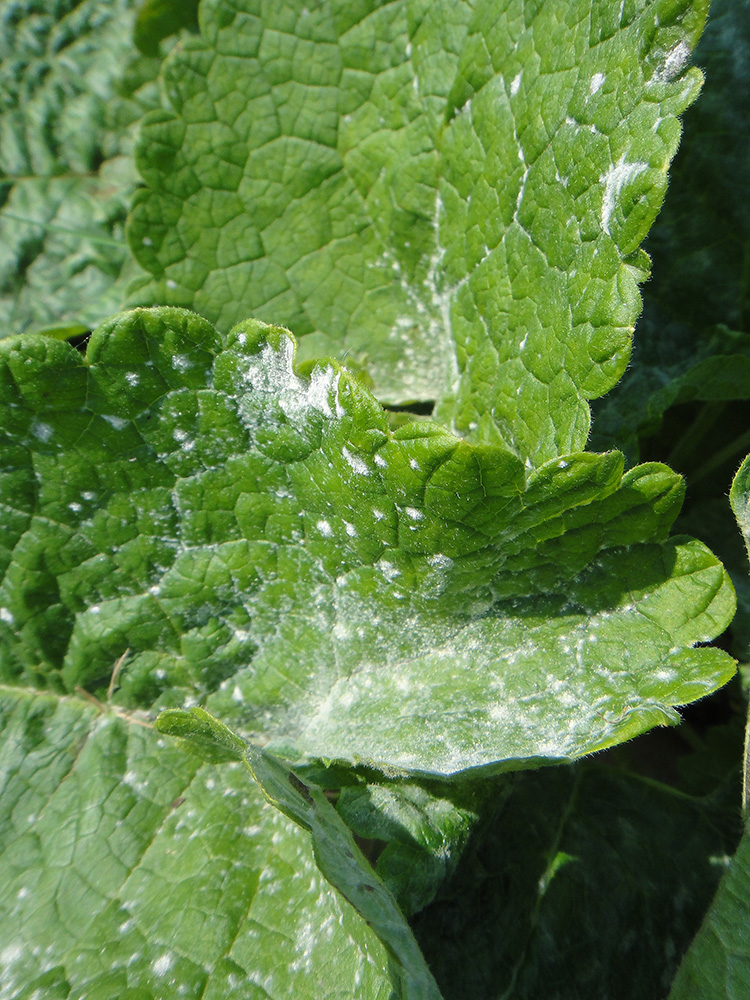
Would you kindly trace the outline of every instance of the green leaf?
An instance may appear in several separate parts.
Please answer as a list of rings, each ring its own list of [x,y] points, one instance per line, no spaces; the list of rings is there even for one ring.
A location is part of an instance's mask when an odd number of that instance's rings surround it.
[[[439,899],[412,922],[446,1000],[501,1000],[535,1000],[542,997],[587,1000],[664,997],[681,955],[694,934],[736,841],[737,772],[709,797],[692,797],[658,782],[622,772],[595,762],[519,775],[485,837],[468,854]],[[664,759],[657,743],[650,748],[655,759]],[[703,994],[687,992],[685,998],[703,1000]]]
[[[730,503],[738,525],[744,539],[748,553],[750,557],[750,455],[748,455],[740,467],[733,481],[730,493]]]
[[[730,463],[750,445],[750,437],[744,427],[737,434],[736,415],[726,407],[730,402],[750,399],[750,336],[719,325],[710,331],[692,331],[687,349],[683,328],[672,327],[674,338],[666,330],[658,340],[648,322],[642,327],[643,341],[635,353],[634,364],[621,383],[596,409],[590,447],[623,449],[632,463],[637,462],[643,449],[662,429],[667,412],[673,407],[683,407],[674,421],[679,429],[677,438],[669,447],[669,461],[688,477],[691,484],[711,482],[726,463]],[[691,411],[689,418],[687,404],[708,404]]]
[[[440,885],[453,873],[472,834],[476,833],[478,821],[496,795],[496,782],[419,782],[400,779],[388,781],[379,776],[371,776],[370,780],[347,784],[342,787],[337,803],[337,811],[355,834],[372,842],[377,855],[376,868],[407,916],[417,913],[433,900]]]
[[[389,433],[383,411],[365,388],[332,361],[296,372],[289,331],[249,320],[222,342],[210,324],[181,310],[165,309],[118,315],[93,334],[85,358],[67,344],[43,337],[11,338],[0,344],[0,402],[4,406],[0,612],[0,676],[68,691],[81,687],[104,699],[114,662],[128,650],[118,698],[123,706],[177,705],[197,696],[216,714],[291,757],[370,763],[386,771],[445,775],[485,765],[505,769],[582,756],[679,718],[673,707],[703,696],[732,676],[734,661],[720,649],[695,647],[722,632],[734,611],[734,595],[722,566],[700,542],[666,537],[683,495],[681,479],[661,465],[642,466],[623,476],[620,455],[574,454],[525,475],[520,460],[496,447],[469,444],[425,421]]]
[[[123,304],[126,285],[138,271],[125,246],[124,226],[128,203],[139,181],[132,160],[133,129],[144,113],[158,105],[158,92],[154,81],[160,62],[139,58],[130,41],[134,16],[134,0],[27,0],[4,5],[0,23],[0,265],[0,336],[72,322],[90,329]]]
[[[343,997],[384,1000],[392,997],[387,954],[364,920],[322,878],[310,854],[309,837],[264,798],[238,762],[211,768],[159,736],[141,716],[100,710],[76,697],[61,697],[28,689],[0,688],[2,811],[0,815],[0,960],[3,996],[139,1000],[183,996],[217,1000],[240,996],[249,1000],[339,1000]]]
[[[208,746],[214,754],[229,752],[243,761],[270,802],[296,823],[311,833],[314,855],[319,868],[328,881],[336,887],[375,932],[395,959],[402,982],[404,1000],[440,1000],[439,992],[402,914],[385,886],[372,870],[356,845],[348,828],[320,789],[306,785],[289,769],[261,748],[244,742],[228,728],[201,709],[195,707],[189,711],[168,710],[157,718],[157,729],[190,741],[195,739],[197,747],[203,754]]]
[[[590,4],[582,0],[539,3],[336,0],[311,10],[300,0],[279,8],[245,0],[231,7],[207,0],[201,6],[202,34],[176,51],[163,70],[170,107],[145,119],[137,161],[147,188],[136,195],[129,228],[130,248],[151,277],[134,287],[132,302],[190,306],[226,330],[248,314],[288,325],[299,334],[304,357],[343,353],[368,372],[378,397],[388,402],[437,401],[437,417],[475,440],[497,441],[535,465],[584,447],[589,427],[588,402],[613,387],[625,368],[648,260],[637,250],[660,207],[681,128],[677,117],[697,96],[702,74],[685,66],[704,24],[707,4],[701,0]]]
[[[750,994],[750,865],[750,834],[746,831],[735,855],[728,863],[728,867],[701,928],[681,964],[668,1000],[740,1000]]]

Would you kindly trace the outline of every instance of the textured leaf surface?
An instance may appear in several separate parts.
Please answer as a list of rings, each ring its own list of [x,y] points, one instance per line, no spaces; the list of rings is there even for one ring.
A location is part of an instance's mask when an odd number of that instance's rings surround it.
[[[289,325],[301,337],[304,356],[346,353],[372,376],[377,396],[388,401],[437,400],[440,419],[484,441],[496,438],[534,464],[584,447],[590,422],[587,400],[605,393],[623,372],[640,303],[637,285],[648,263],[637,250],[660,206],[680,130],[677,115],[695,99],[702,77],[685,66],[705,20],[706,3],[683,0],[604,4],[483,0],[477,4],[412,0],[269,5],[247,0],[231,6],[206,0],[201,6],[202,38],[187,43],[164,68],[170,108],[146,119],[138,162],[148,189],[137,196],[128,233],[133,253],[153,278],[134,290],[134,302],[191,306],[225,330],[249,314]]]
[[[0,337],[71,320],[91,328],[123,304],[125,283],[139,270],[130,261],[124,236],[124,224],[129,200],[139,180],[132,161],[133,124],[159,101],[154,81],[160,62],[138,58],[131,41],[135,3],[129,0],[25,0],[1,4],[0,16]]]
[[[702,926],[679,969],[668,1000],[740,1000],[750,994],[750,835],[746,832],[719,888]]]
[[[238,736],[203,710],[195,708],[189,711],[172,710],[162,713],[157,720],[157,729],[191,742],[196,740],[199,752],[230,753],[243,761],[269,801],[311,834],[314,854],[319,868],[331,884],[336,886],[383,942],[394,957],[405,1000],[440,1000],[439,992],[402,914],[385,886],[372,870],[356,845],[349,829],[318,787],[306,785],[282,763],[259,747],[245,743]]]
[[[694,797],[657,783],[590,762],[570,768],[551,769],[515,776],[514,787],[486,836],[464,861],[440,900],[414,919],[415,930],[447,1000],[498,1000],[511,997],[515,1000],[601,1000],[605,998],[656,1000],[665,996],[681,954],[693,936],[737,840],[737,770],[711,797]],[[703,1000],[703,994],[686,992],[684,1000]],[[743,991],[716,996],[745,997]]]
[[[443,775],[482,765],[516,767],[545,759],[573,758],[678,718],[673,708],[723,685],[735,668],[732,659],[716,648],[693,648],[723,630],[735,607],[724,569],[703,545],[686,539],[664,540],[682,499],[682,481],[664,466],[641,466],[622,477],[620,456],[580,454],[554,461],[525,477],[521,460],[495,447],[469,445],[432,423],[419,423],[390,434],[383,412],[367,390],[334,363],[321,363],[304,375],[293,370],[293,339],[287,331],[252,321],[235,328],[224,347],[211,326],[190,313],[167,309],[121,314],[94,333],[85,359],[67,344],[48,338],[11,338],[0,345],[0,399],[7,415],[2,437],[2,584],[0,588],[1,675],[70,691],[79,685],[103,697],[115,660],[130,650],[119,696],[123,705],[178,704],[188,697],[207,697],[214,713],[288,753]]]
[[[177,997],[223,1000],[239,996],[253,1000],[342,1000],[388,1000],[392,995],[384,949],[357,913],[325,882],[312,859],[308,835],[264,799],[241,764],[205,765],[147,727],[112,713],[103,713],[77,697],[59,697],[27,689],[0,688],[2,807],[0,814],[0,969],[0,998],[22,997],[154,1000]]]

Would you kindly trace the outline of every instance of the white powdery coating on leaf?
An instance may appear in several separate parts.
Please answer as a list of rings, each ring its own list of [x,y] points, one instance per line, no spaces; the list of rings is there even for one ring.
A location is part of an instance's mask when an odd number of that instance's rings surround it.
[[[333,533],[332,527],[328,521],[323,519],[317,521],[316,526],[320,532],[324,537],[332,537]]]
[[[519,72],[516,76],[511,83],[510,90],[511,95],[513,96],[517,95],[519,91],[522,78],[522,72]]]
[[[618,163],[612,166],[605,174],[600,177],[600,182],[604,184],[604,190],[601,214],[601,226],[603,231],[610,235],[610,221],[623,188],[648,168],[648,164],[644,162],[627,163],[623,154]]]
[[[116,430],[122,430],[129,424],[129,420],[115,415],[103,414],[102,418]]]
[[[589,92],[592,96],[598,92],[605,80],[605,75],[601,73],[597,72],[592,77],[590,84]]]
[[[353,454],[344,446],[342,449],[342,453],[345,459],[355,473],[367,476],[371,475],[371,470],[361,458]]]
[[[52,437],[54,433],[54,429],[48,424],[36,420],[31,426],[31,433],[39,440],[44,443],[47,443]]]
[[[665,56],[663,64],[654,74],[653,81],[661,83],[669,82],[683,70],[689,61],[691,52],[689,46],[686,41],[682,40],[675,45]]]
[[[297,376],[294,370],[294,345],[290,339],[285,338],[276,350],[269,344],[264,345],[260,353],[240,360],[247,366],[241,375],[241,382],[254,392],[276,396],[283,411],[290,420],[298,420],[311,410],[317,411],[329,419],[343,416],[346,412],[339,399],[339,386],[341,374],[331,366],[315,369],[308,382]],[[241,415],[248,429],[254,429],[259,418],[253,407],[252,397],[241,409]],[[237,339],[241,347],[247,339],[242,333]]]
[[[152,963],[152,969],[155,975],[160,976],[164,976],[170,969],[173,963],[173,959],[172,955],[168,953],[164,953]]]

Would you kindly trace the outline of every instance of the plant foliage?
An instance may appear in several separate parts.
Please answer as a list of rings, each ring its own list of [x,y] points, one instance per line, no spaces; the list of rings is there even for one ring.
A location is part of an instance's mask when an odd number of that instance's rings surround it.
[[[747,243],[740,198],[750,170],[744,135],[747,13],[733,0],[1,0],[0,80],[0,1000],[743,998],[750,980],[746,840],[737,807],[746,690],[734,660],[749,659]],[[659,213],[686,116],[686,141]],[[722,157],[705,155],[707,136],[721,137]]]

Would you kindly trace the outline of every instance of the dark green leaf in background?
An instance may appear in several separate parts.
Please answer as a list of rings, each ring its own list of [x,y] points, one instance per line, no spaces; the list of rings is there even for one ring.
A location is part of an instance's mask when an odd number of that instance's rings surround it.
[[[665,996],[682,952],[686,949],[737,840],[737,770],[708,798],[693,797],[673,788],[593,762],[518,776],[489,833],[468,854],[441,898],[414,920],[415,931],[447,1000],[537,1000],[540,996],[552,1000],[656,1000]],[[685,1000],[699,1000],[698,994],[685,993]]]
[[[138,271],[125,247],[124,227],[129,201],[139,181],[131,158],[134,130],[144,113],[158,105],[157,73],[160,61],[139,57],[132,44],[134,0],[33,0],[7,2],[0,4],[0,337],[73,321],[90,329],[123,304],[125,285]]]

